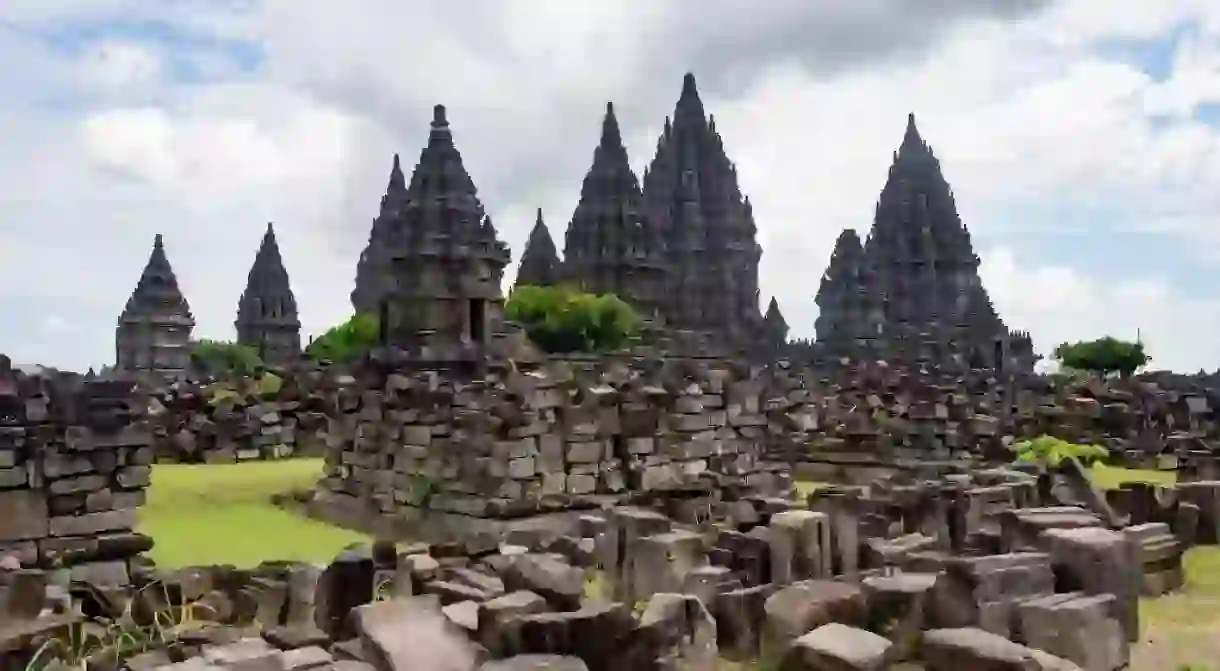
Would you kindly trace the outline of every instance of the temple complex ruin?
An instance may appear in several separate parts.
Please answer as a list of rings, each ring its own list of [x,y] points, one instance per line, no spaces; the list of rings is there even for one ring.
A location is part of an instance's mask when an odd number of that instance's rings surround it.
[[[235,324],[238,343],[248,346],[258,352],[263,362],[278,366],[286,365],[296,360],[301,353],[300,324],[296,300],[290,285],[289,277],[282,260],[272,223],[268,223],[267,228],[248,276],[247,285],[239,300]]]
[[[519,265],[514,285],[543,286],[553,286],[561,280],[562,266],[554,242],[544,221],[541,208],[538,208],[536,220],[527,240]]]
[[[116,366],[121,371],[144,372],[160,375],[180,375],[189,367],[191,333],[195,323],[189,305],[179,288],[176,277],[164,250],[162,234],[156,234],[150,257],[118,320],[116,331]]]
[[[876,207],[873,226],[863,245],[854,231],[848,230],[839,236],[816,298],[820,311],[816,326],[818,343],[823,357],[889,361],[914,365],[932,363],[959,368],[1003,368],[1031,371],[1035,359],[1028,333],[1010,332],[996,313],[978,274],[979,259],[974,251],[969,232],[958,215],[951,188],[941,172],[939,160],[920,135],[912,113]]]

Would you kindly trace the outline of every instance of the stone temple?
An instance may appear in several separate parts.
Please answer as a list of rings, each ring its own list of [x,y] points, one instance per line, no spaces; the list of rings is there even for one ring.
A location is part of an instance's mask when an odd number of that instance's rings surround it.
[[[301,354],[300,325],[296,300],[290,285],[288,274],[284,266],[272,224],[268,223],[265,234],[248,275],[247,286],[239,300],[235,326],[239,343],[257,350],[262,360],[271,365],[285,365],[295,360]]]
[[[436,105],[427,144],[408,184],[396,155],[386,193],[382,199],[380,215],[374,220],[367,247],[359,258],[355,288],[350,296],[356,313],[378,314],[386,341],[401,345],[437,346],[486,344],[502,321],[501,276],[511,257],[507,245],[501,241],[477,196],[477,190],[455,146],[444,106]]]
[[[818,354],[826,359],[880,360],[911,365],[932,363],[953,368],[1001,368],[1029,372],[1035,361],[1029,334],[1009,331],[995,311],[978,273],[979,259],[973,249],[969,231],[959,218],[952,191],[932,150],[920,135],[912,114],[876,206],[873,227],[863,244],[854,230],[845,230],[838,239],[815,299],[821,312],[816,324]]]
[[[156,234],[152,252],[144,269],[118,320],[116,331],[116,365],[119,370],[150,373],[169,376],[183,374],[189,366],[191,335],[195,323],[188,303],[179,288],[177,280],[164,249],[162,235]]]

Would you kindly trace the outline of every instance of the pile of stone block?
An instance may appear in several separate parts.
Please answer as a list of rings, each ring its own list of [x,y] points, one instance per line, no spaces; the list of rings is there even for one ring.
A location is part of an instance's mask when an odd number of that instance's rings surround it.
[[[85,580],[100,586],[124,585],[129,581],[129,561],[151,545],[150,539],[133,532],[137,510],[144,502],[153,459],[150,432],[140,418],[139,398],[132,384],[125,382],[88,381],[70,374],[28,376],[8,368],[0,356],[0,556],[13,555],[25,565],[53,569],[58,581]]]

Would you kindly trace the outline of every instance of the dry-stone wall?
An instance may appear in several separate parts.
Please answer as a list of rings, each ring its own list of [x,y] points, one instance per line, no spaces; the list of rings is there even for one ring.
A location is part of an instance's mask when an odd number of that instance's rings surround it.
[[[127,584],[130,559],[152,545],[147,538],[134,532],[137,508],[143,504],[153,461],[151,436],[143,420],[132,382],[90,381],[67,373],[46,377],[28,377],[11,369],[6,358],[0,356],[0,555],[15,554],[23,563],[67,570],[65,576],[103,586]]]

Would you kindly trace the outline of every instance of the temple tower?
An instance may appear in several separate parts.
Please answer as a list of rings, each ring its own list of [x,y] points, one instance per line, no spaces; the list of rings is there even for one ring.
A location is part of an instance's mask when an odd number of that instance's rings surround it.
[[[552,286],[559,282],[562,269],[556,248],[548,229],[543,220],[542,210],[538,209],[535,224],[530,233],[523,252],[514,286]]]
[[[748,346],[762,337],[762,316],[758,302],[760,247],[756,241],[756,228],[748,198],[741,196],[735,168],[728,158],[713,119],[706,117],[693,74],[686,74],[671,124],[667,118],[655,155],[643,180],[643,191],[651,225],[657,226],[666,244],[666,263],[670,273],[663,312],[670,326],[713,334],[722,342],[735,346]]]
[[[248,275],[247,285],[239,300],[235,326],[239,343],[255,349],[266,364],[285,365],[297,359],[301,352],[300,325],[297,305],[280,252],[272,224],[268,223],[266,231]]]
[[[863,246],[855,229],[844,229],[837,239],[827,268],[821,279],[815,301],[819,308],[819,315],[815,323],[817,341],[822,344],[824,353],[829,357],[860,359],[874,347],[882,315],[868,292],[867,271]]]
[[[164,250],[162,234],[156,234],[152,252],[137,284],[118,319],[116,331],[116,368],[123,371],[139,371],[172,376],[184,373],[189,366],[191,337],[194,321],[187,301],[179,289],[175,275]]]
[[[501,277],[511,255],[506,244],[498,239],[496,231],[477,196],[477,190],[455,147],[443,105],[436,105],[428,141],[408,184],[405,180],[396,156],[386,194],[357,269],[356,287],[351,296],[356,312],[377,314],[388,340],[397,344],[442,345],[483,345],[502,321]]]
[[[607,103],[599,143],[594,152],[592,164],[583,181],[580,198],[565,235],[564,263],[565,279],[590,293],[600,294],[613,293],[646,314],[652,314],[659,306],[665,290],[664,248],[660,230],[648,223],[639,181],[631,168],[612,103]]]

